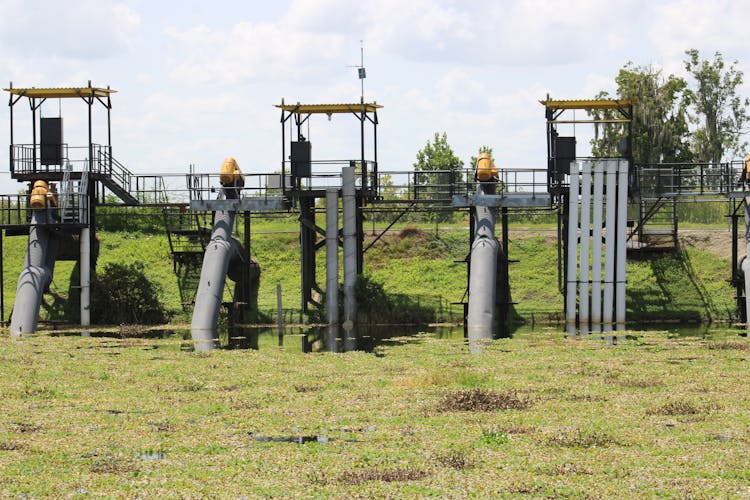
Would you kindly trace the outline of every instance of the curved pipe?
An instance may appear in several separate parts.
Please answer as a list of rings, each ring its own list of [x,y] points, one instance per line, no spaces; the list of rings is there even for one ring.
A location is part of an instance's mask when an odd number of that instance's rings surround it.
[[[232,257],[240,255],[240,244],[231,237],[235,214],[233,211],[216,211],[214,223],[210,241],[206,248],[204,256],[191,324],[191,335],[196,344],[196,349],[202,348],[209,349],[218,343],[217,325],[223,297],[224,288]]]
[[[469,302],[467,320],[467,331],[470,347],[484,341],[493,339],[493,331],[496,296],[496,282],[497,260],[499,244],[494,234],[495,214],[491,208],[484,206],[476,206],[474,211],[475,223],[475,235],[471,250],[471,267],[469,281]],[[493,194],[495,186],[484,186],[479,182],[477,189],[477,194]]]
[[[16,337],[35,332],[38,324],[38,317],[44,291],[52,281],[56,252],[55,240],[42,225],[46,223],[47,215],[45,209],[33,210],[30,229],[28,246],[23,269],[19,277],[10,327],[10,336]]]
[[[740,260],[739,267],[744,276],[745,286],[746,321],[747,332],[750,334],[750,299],[747,298],[750,297],[750,198],[745,198],[745,228],[746,250],[746,256]],[[750,189],[750,187],[746,183],[745,190]]]

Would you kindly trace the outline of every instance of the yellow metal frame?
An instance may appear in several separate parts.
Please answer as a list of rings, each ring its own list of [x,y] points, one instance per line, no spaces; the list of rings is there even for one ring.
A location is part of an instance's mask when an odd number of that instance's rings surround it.
[[[87,87],[77,87],[75,88],[8,88],[2,89],[11,94],[31,98],[60,98],[103,97],[108,97],[112,94],[118,91],[109,88]]]
[[[624,100],[545,100],[539,101],[540,103],[549,109],[565,110],[572,109],[618,109],[637,104],[637,100],[622,99]]]
[[[384,106],[374,103],[333,104],[283,104],[274,106],[290,113],[305,114],[325,114],[375,112]]]

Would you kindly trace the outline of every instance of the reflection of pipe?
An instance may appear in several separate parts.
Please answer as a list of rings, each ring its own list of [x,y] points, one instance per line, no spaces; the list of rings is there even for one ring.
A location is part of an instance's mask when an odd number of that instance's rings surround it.
[[[11,319],[10,332],[11,336],[17,337],[27,333],[34,333],[37,327],[39,311],[44,291],[51,281],[56,253],[55,240],[43,226],[47,221],[47,214],[45,209],[33,210],[29,234],[29,241],[23,270],[21,271],[18,282],[14,307]]]
[[[467,332],[470,347],[481,347],[472,344],[493,339],[493,327],[496,298],[497,258],[499,245],[494,235],[495,215],[491,208],[484,206],[475,206],[474,214],[475,220],[475,234],[471,249],[471,264],[469,280],[469,301],[467,319]],[[487,184],[477,183],[477,195],[492,194],[494,190],[494,184]]]

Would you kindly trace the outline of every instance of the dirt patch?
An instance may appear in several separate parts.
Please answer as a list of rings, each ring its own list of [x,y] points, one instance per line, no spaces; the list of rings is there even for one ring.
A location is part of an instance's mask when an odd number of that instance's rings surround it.
[[[405,238],[414,239],[418,239],[422,240],[429,236],[426,232],[421,229],[417,227],[404,227],[397,233],[397,237],[401,239],[407,239]]]
[[[730,259],[732,255],[732,242],[731,231],[722,229],[681,229],[679,232],[679,242],[682,248],[695,248],[700,250],[709,252],[722,259]],[[741,250],[740,254],[745,254]]]
[[[479,389],[453,391],[447,394],[437,408],[442,411],[462,411],[483,412],[514,409],[522,410],[531,406],[531,400],[527,396],[519,395],[517,391],[511,390],[501,393]]]
[[[424,479],[428,475],[425,470],[414,468],[404,468],[400,469],[393,469],[389,470],[373,469],[358,471],[353,471],[347,472],[341,475],[340,480],[343,484],[355,485],[370,481],[395,482],[412,481]]]
[[[719,409],[717,405],[713,404],[698,404],[692,401],[682,400],[674,400],[666,403],[660,406],[647,411],[647,415],[661,415],[666,416],[689,415],[696,415],[708,413]]]

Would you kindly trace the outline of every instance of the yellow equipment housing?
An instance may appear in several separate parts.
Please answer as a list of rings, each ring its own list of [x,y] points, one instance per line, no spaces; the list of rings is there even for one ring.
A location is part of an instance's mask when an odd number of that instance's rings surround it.
[[[477,177],[480,181],[485,182],[498,179],[498,170],[494,163],[493,159],[489,153],[480,153],[477,158],[476,173]]]
[[[221,167],[220,182],[224,187],[244,187],[244,177],[236,161],[233,157],[227,157],[224,161]]]
[[[57,200],[55,194],[52,193],[47,183],[43,180],[38,180],[34,182],[29,204],[32,209],[43,209],[49,206],[57,206]]]

